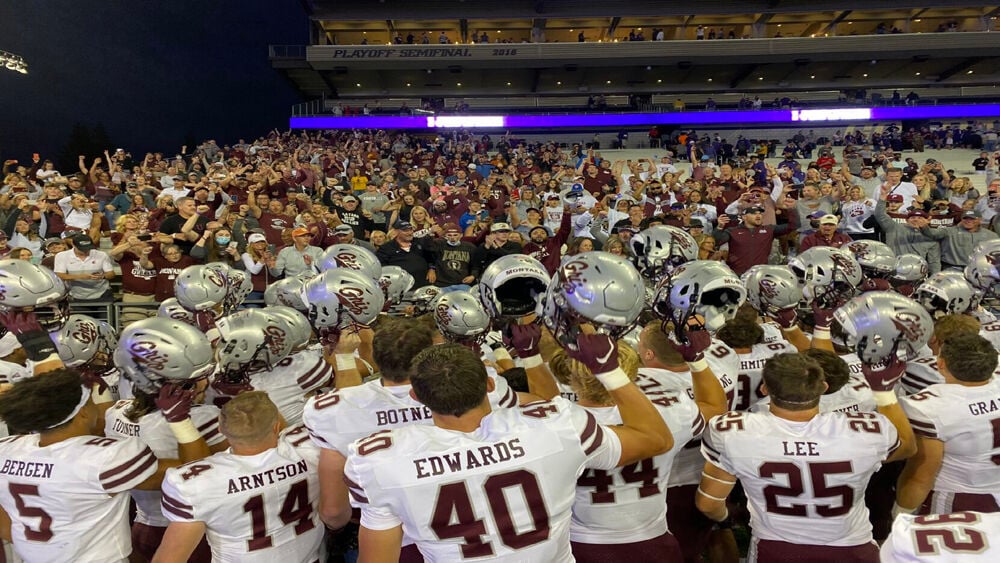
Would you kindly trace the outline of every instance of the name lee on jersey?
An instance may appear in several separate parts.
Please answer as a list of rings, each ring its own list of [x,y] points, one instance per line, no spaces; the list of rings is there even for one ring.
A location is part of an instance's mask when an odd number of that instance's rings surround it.
[[[793,442],[783,441],[783,455],[790,456],[819,456],[820,454],[817,448],[818,444],[816,442],[794,441]]]
[[[447,471],[453,473],[470,469],[474,469],[523,457],[526,453],[520,445],[518,437],[504,442],[498,442],[490,445],[443,455],[413,460],[418,479],[441,475]]]

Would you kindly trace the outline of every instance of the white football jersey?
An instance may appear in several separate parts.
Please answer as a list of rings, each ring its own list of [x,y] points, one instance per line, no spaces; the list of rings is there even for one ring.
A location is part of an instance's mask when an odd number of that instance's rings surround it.
[[[556,381],[557,386],[559,391],[559,396],[571,402],[576,403],[578,400],[578,396],[576,392],[571,385],[566,384]]]
[[[252,373],[250,377],[250,383],[255,390],[264,391],[278,408],[288,425],[293,426],[301,423],[303,410],[309,394],[329,384],[334,376],[333,368],[324,358],[321,350],[313,349],[304,349],[284,359],[269,371]]]
[[[767,344],[778,342],[787,342],[787,341],[779,326],[771,322],[764,322],[759,325],[762,328],[764,333],[762,343]]]
[[[410,396],[411,385],[383,386],[381,379],[358,386],[335,390],[310,398],[303,413],[303,421],[317,445],[322,448],[333,449],[346,456],[351,443],[374,432],[414,424],[433,424],[430,409]],[[503,377],[492,377],[496,387],[488,395],[491,405],[495,407],[510,408],[517,406],[518,396],[508,385]]]
[[[405,535],[413,539],[427,562],[452,562],[464,559],[491,557],[490,561],[522,561],[571,562],[569,527],[577,479],[586,467],[613,470],[621,456],[621,444],[615,432],[599,424],[593,415],[558,397],[549,402],[538,402],[511,409],[496,409],[484,418],[475,431],[467,433],[443,429],[433,425],[410,425],[378,432],[351,445],[345,471],[353,505],[362,510],[361,525],[372,530],[387,530],[402,525]]]
[[[921,356],[913,360],[907,362],[906,370],[900,382],[898,394],[905,395],[911,395],[919,392],[932,385],[943,383],[945,382],[944,377],[939,373],[936,361],[936,356],[932,353]]]
[[[762,379],[762,370],[767,360],[777,354],[798,352],[796,348],[785,341],[778,341],[769,343],[754,344],[748,353],[736,352],[740,365],[735,387],[731,393],[726,393],[729,400],[729,410],[742,411],[749,410],[752,405],[765,396],[760,391]]]
[[[320,559],[325,527],[318,515],[319,490],[318,467],[319,451],[312,443],[305,428],[301,425],[283,430],[276,447],[256,455],[242,456],[226,451],[167,471],[162,486],[162,512],[172,522],[204,522],[214,561],[247,563],[264,562],[311,563]]]
[[[570,530],[572,542],[599,544],[618,544],[645,541],[667,533],[666,508],[666,492],[673,459],[683,446],[702,433],[705,423],[696,403],[683,392],[661,392],[648,395],[671,431],[675,447],[661,455],[611,470],[587,469],[577,481],[576,496]],[[591,413],[601,425],[611,426],[623,424],[617,407],[580,407]]]
[[[15,550],[24,561],[62,561],[103,563],[125,561],[131,552],[131,539],[128,518],[129,495],[123,494],[155,475],[158,466],[155,454],[138,439],[88,436],[75,437],[43,447],[39,446],[39,434],[13,436],[0,440],[0,475],[4,484],[0,489],[0,504],[12,520],[11,531]]]
[[[704,459],[699,450],[701,433],[693,434],[693,438],[683,445],[675,442],[675,449],[679,448],[675,456],[669,477],[668,487],[699,484],[704,465]],[[694,397],[690,372],[676,372],[664,369],[642,367],[638,371],[636,385],[648,395],[652,393],[667,391],[681,391],[687,394],[692,401]],[[723,376],[713,370],[713,374],[719,379],[724,392],[729,396],[733,391],[735,386],[735,377]]]
[[[123,438],[130,437],[137,438],[149,447],[158,459],[178,459],[178,444],[166,420],[158,410],[141,416],[137,422],[133,422],[126,415],[133,401],[117,401],[105,414],[105,436]],[[167,527],[169,522],[160,511],[160,491],[132,490],[131,494],[136,504],[136,522],[156,527]],[[209,446],[216,445],[225,441],[225,437],[219,432],[219,408],[209,405],[193,405],[191,409],[191,420]]]
[[[799,544],[814,544],[836,546],[856,546],[872,541],[872,529],[864,502],[865,490],[871,476],[900,444],[896,430],[887,418],[877,413],[820,413],[808,421],[798,422],[780,418],[768,412],[756,413],[731,412],[711,418],[702,439],[702,450],[707,460],[738,478],[746,491],[754,538]]]
[[[820,412],[844,412],[848,413],[857,412],[877,412],[877,407],[869,384],[862,378],[852,375],[847,383],[838,390],[833,393],[826,394],[820,397],[819,408]],[[770,403],[770,397],[764,397],[749,409],[753,412],[761,412],[768,411]]]
[[[943,460],[934,483],[934,491],[979,494],[1000,494],[1000,379],[994,378],[983,386],[967,386],[956,384],[937,384],[900,400],[915,434],[944,442]]]
[[[880,558],[882,563],[942,563],[987,562],[1000,560],[1000,513],[957,512],[949,514],[920,516],[902,514],[894,521],[890,535],[881,547]]]
[[[982,324],[980,330],[980,335],[988,340],[1000,351],[1000,321],[999,321]]]

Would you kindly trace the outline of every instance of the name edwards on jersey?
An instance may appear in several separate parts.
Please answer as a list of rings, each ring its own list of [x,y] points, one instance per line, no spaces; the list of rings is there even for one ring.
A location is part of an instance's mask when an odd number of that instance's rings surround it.
[[[230,478],[228,484],[228,489],[227,494],[233,494],[255,489],[276,483],[306,473],[308,469],[306,461],[302,460],[295,463],[277,467],[261,472],[246,476],[241,476],[237,478]]]
[[[444,474],[445,472],[456,473],[466,470],[475,469],[524,457],[526,452],[520,445],[520,439],[515,438],[510,440],[499,442],[489,445],[457,452],[413,460],[416,472],[416,477],[420,479]]]

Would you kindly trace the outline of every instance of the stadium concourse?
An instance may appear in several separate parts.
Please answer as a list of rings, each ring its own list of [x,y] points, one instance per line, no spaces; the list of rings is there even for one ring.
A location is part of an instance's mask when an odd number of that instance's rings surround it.
[[[847,145],[795,135],[788,146],[728,145],[712,133],[671,138],[680,155],[661,149],[595,150],[453,132],[432,137],[385,131],[287,132],[222,146],[211,140],[181,154],[109,152],[66,175],[36,154],[31,163],[5,162],[0,247],[0,507],[6,561],[295,561],[763,562],[991,561],[1000,556],[1000,382],[997,378],[1000,184],[997,155],[977,148],[995,140],[977,126],[927,130],[927,142],[956,148],[892,151],[897,132]]]

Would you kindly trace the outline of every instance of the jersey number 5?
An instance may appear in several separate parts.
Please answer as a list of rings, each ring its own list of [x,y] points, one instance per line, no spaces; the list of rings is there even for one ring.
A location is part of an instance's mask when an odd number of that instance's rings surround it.
[[[8,490],[14,500],[17,511],[22,520],[26,518],[38,518],[38,529],[34,530],[24,523],[24,533],[27,540],[39,542],[47,542],[54,536],[51,529],[53,518],[42,508],[27,506],[24,501],[24,496],[40,496],[38,485],[9,483]]]
[[[535,474],[524,469],[490,476],[483,485],[495,526],[503,544],[513,549],[521,549],[548,539],[550,530],[547,509]],[[488,534],[484,519],[477,518],[465,481],[442,485],[438,491],[438,497],[430,526],[439,539],[462,538],[466,541],[461,545],[463,558],[473,558],[495,555],[490,542],[484,541],[482,537]],[[519,532],[514,527],[515,520],[512,516],[505,491],[517,487],[531,516],[532,529]],[[516,493],[509,496],[516,498]]]

